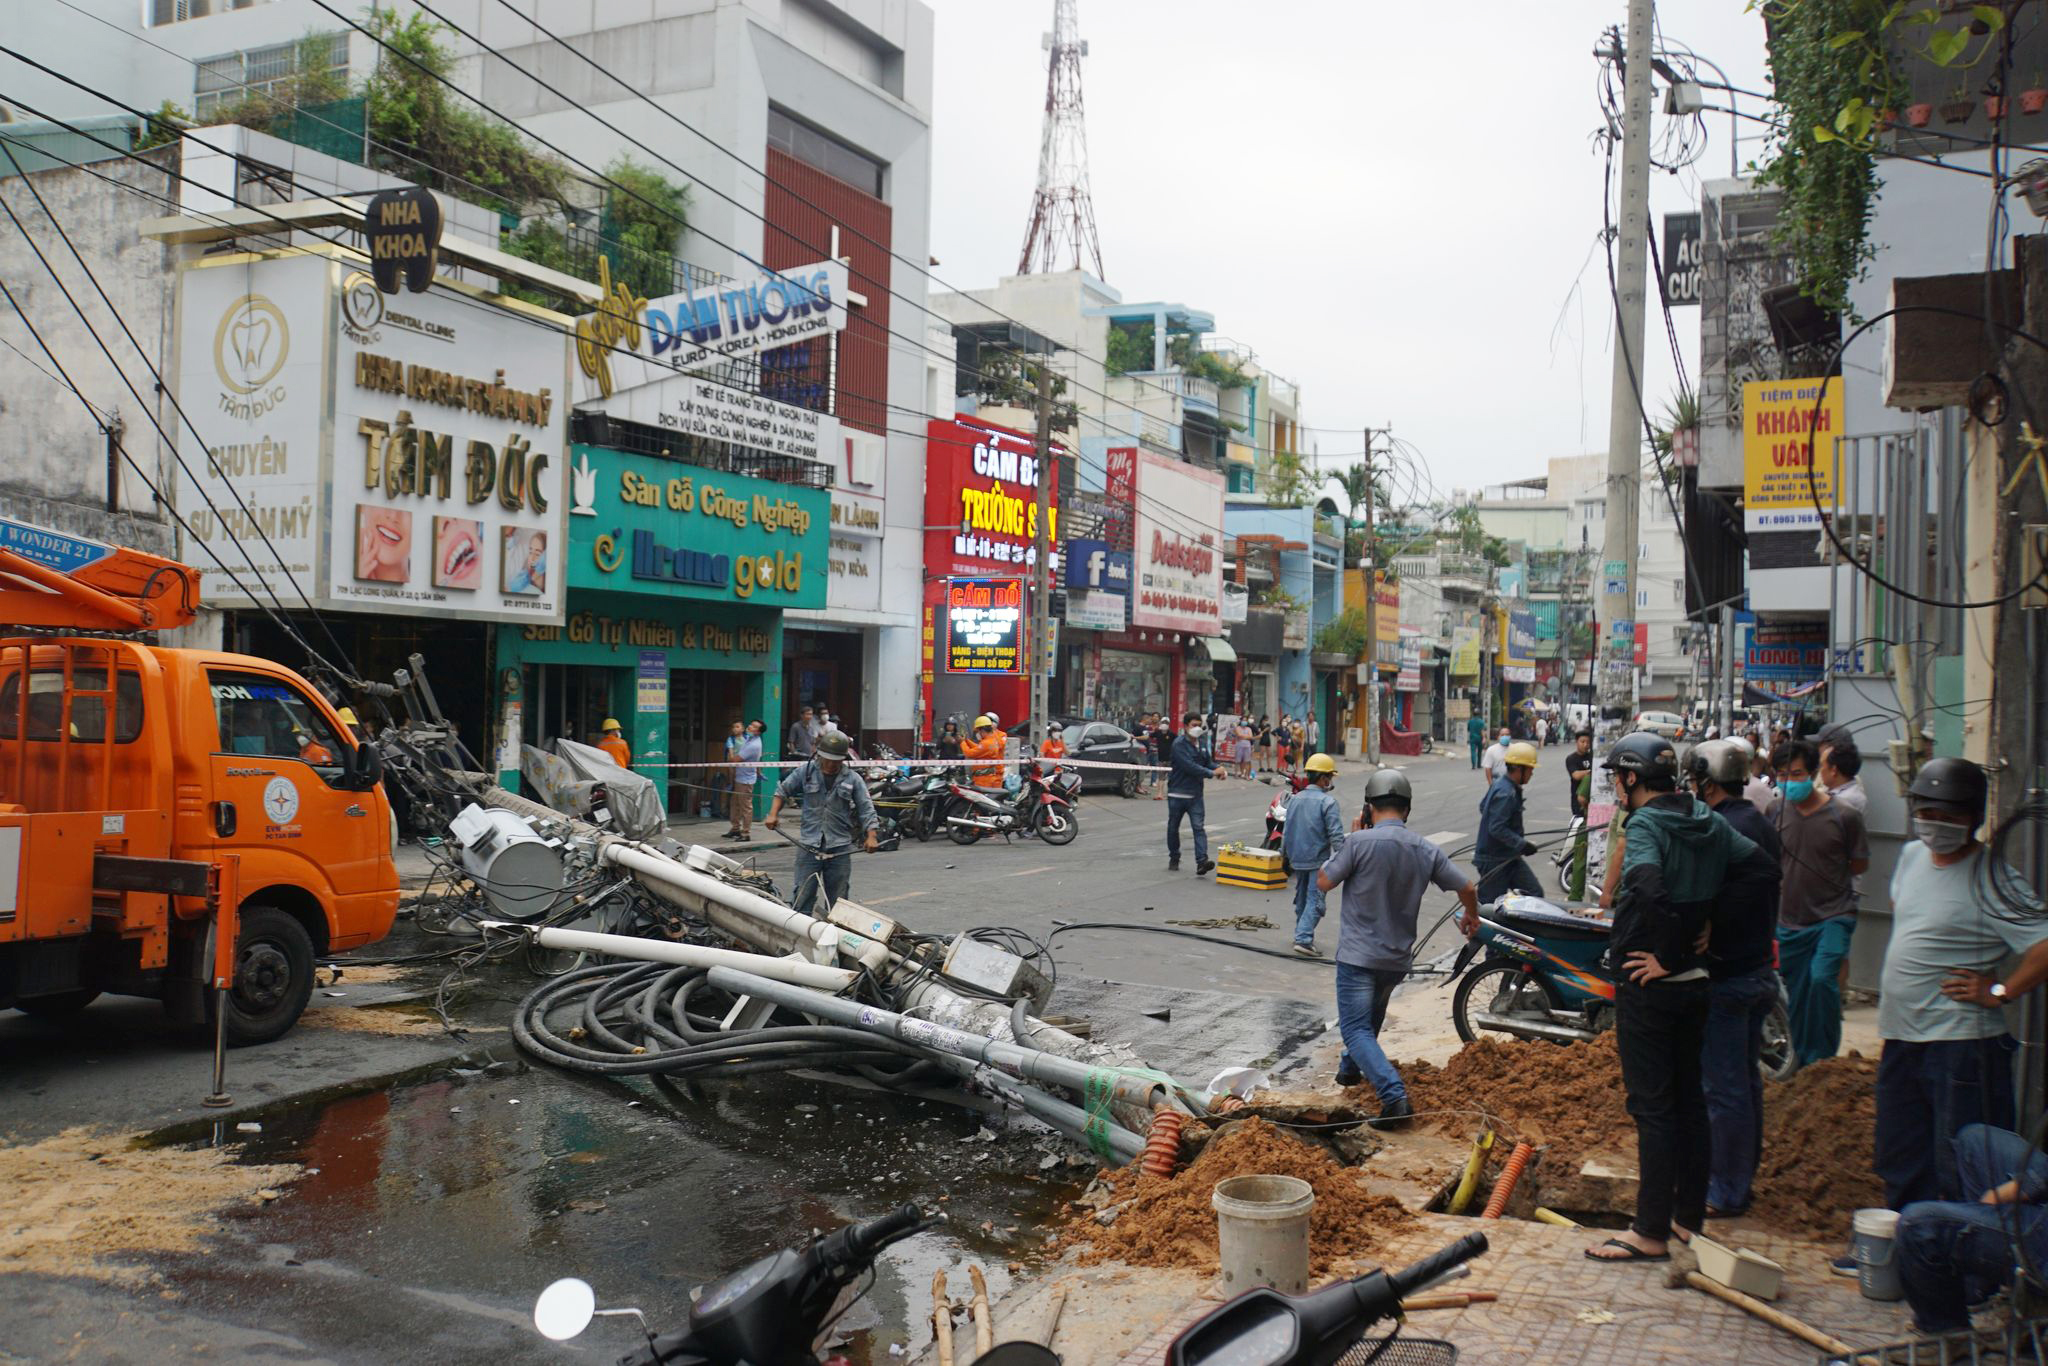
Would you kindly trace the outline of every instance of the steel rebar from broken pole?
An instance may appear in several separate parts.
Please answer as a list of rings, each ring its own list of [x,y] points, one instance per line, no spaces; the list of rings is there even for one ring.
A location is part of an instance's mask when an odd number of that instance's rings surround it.
[[[933,1282],[933,1298],[932,1325],[939,1366],[954,1366],[954,1346],[952,1338],[951,1308],[947,1293],[947,1279],[944,1269],[935,1271]]]
[[[977,1359],[993,1349],[993,1335],[992,1314],[985,1277],[980,1265],[970,1265],[969,1272],[973,1287],[973,1296],[971,1310],[975,1332]]]

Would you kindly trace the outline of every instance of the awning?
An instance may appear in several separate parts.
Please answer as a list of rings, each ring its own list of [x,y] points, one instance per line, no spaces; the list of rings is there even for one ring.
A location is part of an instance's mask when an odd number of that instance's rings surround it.
[[[1236,650],[1227,640],[1220,636],[1203,636],[1197,638],[1212,662],[1236,662],[1239,657]]]

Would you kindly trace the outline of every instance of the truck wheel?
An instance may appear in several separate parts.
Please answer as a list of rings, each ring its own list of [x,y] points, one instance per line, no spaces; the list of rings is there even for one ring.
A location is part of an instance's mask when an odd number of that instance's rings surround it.
[[[241,910],[234,983],[227,997],[226,1038],[234,1046],[269,1042],[285,1034],[295,1024],[306,1005],[312,989],[315,968],[313,948],[306,930],[295,918],[275,907],[245,904]],[[216,996],[208,991],[209,1025]]]
[[[53,1019],[69,1018],[86,1008],[102,994],[98,989],[78,988],[68,991],[41,996],[18,1002],[16,1007],[23,1013],[40,1018]]]

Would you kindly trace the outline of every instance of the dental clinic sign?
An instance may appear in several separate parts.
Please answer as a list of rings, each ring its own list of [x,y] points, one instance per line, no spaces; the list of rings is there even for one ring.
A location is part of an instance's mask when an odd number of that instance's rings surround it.
[[[848,267],[834,260],[773,271],[650,300],[611,276],[609,261],[601,257],[599,283],[605,295],[597,311],[576,320],[574,402],[580,406],[697,368],[831,335],[847,325]]]
[[[323,254],[185,267],[178,276],[177,390],[205,445],[182,433],[176,502],[191,530],[185,558],[202,572],[201,594],[214,605],[255,605],[248,596],[346,610],[387,609],[473,620],[561,623],[564,609],[562,570],[568,348],[555,327],[446,280],[391,307],[369,272],[345,258]]]

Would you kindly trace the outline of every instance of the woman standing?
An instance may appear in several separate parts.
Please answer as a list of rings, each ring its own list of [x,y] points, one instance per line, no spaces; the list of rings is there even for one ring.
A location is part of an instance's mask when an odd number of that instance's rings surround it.
[[[1248,718],[1241,717],[1233,727],[1234,745],[1234,754],[1239,777],[1243,779],[1250,779],[1252,772],[1253,731]]]

